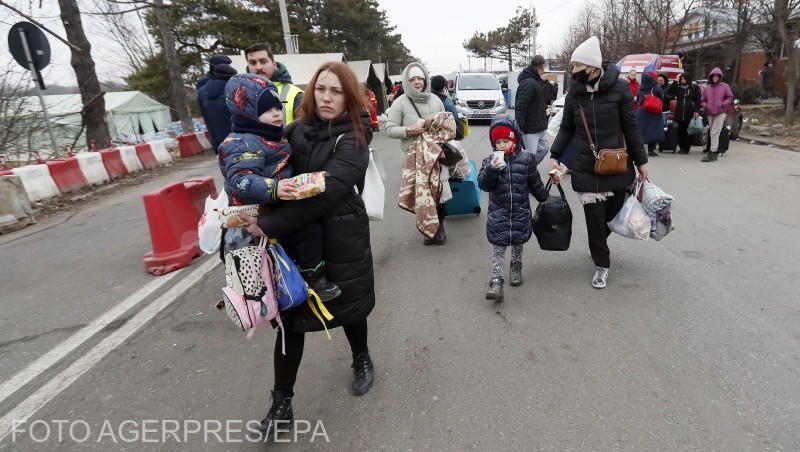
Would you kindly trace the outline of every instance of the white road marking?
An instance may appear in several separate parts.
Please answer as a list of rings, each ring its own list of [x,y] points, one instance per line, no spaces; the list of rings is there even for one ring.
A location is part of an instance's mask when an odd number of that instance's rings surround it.
[[[17,425],[25,422],[42,407],[57,396],[90,369],[156,316],[219,264],[219,259],[211,257],[194,270],[150,304],[145,307],[121,327],[107,337],[81,357],[76,360],[65,369],[10,411],[0,419],[0,443],[10,432],[16,420]]]
[[[182,269],[154,279],[121,302],[90,323],[6,381],[0,384],[0,403],[4,402],[9,396],[47,370],[98,332],[116,320],[130,309],[152,294],[179,274],[184,273]]]

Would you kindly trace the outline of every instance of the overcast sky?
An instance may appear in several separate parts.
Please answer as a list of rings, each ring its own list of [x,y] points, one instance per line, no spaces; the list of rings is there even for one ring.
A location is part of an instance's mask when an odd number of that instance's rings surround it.
[[[538,21],[541,25],[538,31],[537,52],[549,56],[560,47],[564,30],[577,9],[587,0],[528,1],[514,0],[466,0],[444,1],[422,0],[379,0],[380,7],[386,11],[390,21],[402,35],[403,41],[413,54],[422,59],[433,73],[446,73],[468,69],[470,62],[461,44],[477,30],[485,32],[506,24],[515,14],[517,6],[527,7],[531,4],[536,8]],[[84,17],[84,24],[90,41],[98,75],[101,80],[120,80],[125,74],[124,67],[120,63],[120,51],[114,44],[93,30],[93,17]],[[52,51],[51,65],[45,70],[46,83],[64,85],[76,85],[75,76],[69,63],[70,53],[66,45],[48,35]],[[43,8],[36,8],[39,2],[34,2],[34,17],[64,37],[64,30],[59,19],[57,2],[49,0],[42,2]],[[5,42],[11,25],[24,19],[0,6],[0,34],[4,43],[0,46],[0,65],[12,61]],[[10,0],[12,4],[27,10],[28,0]],[[472,69],[483,68],[483,61],[471,59]],[[500,61],[494,61],[491,66],[496,70],[505,67]],[[93,0],[78,0],[83,8]]]

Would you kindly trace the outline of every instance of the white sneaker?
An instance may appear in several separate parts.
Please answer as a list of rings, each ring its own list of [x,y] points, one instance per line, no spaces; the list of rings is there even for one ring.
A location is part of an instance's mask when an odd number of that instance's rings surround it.
[[[597,289],[602,289],[606,287],[607,283],[608,273],[609,269],[601,267],[596,267],[596,271],[594,274],[592,281],[592,286]]]

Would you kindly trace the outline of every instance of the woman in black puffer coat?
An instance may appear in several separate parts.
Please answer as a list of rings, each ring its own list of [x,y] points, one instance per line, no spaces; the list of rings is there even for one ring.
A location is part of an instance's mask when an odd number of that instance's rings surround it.
[[[603,63],[598,38],[592,37],[577,48],[573,54],[571,87],[566,98],[560,130],[551,148],[551,167],[555,169],[561,166],[559,161],[567,146],[575,138],[576,153],[571,174],[572,185],[584,210],[586,220],[590,251],[596,267],[592,283],[594,288],[602,288],[606,286],[610,260],[607,238],[611,232],[606,223],[616,216],[625,201],[626,189],[635,179],[634,164],[638,169],[640,179],[648,179],[647,161],[633,109],[633,99],[628,84],[619,78],[619,71],[612,62]],[[594,173],[595,155],[590,147],[587,127],[597,150],[621,148],[626,145],[629,158],[626,172],[613,175],[602,175]],[[586,118],[587,128],[582,122],[581,107]],[[556,184],[560,182],[558,176],[551,176]]]
[[[533,194],[537,200],[544,201],[548,196],[537,170],[535,153],[525,152],[521,132],[516,121],[508,115],[498,115],[492,121],[489,134],[494,152],[484,159],[478,177],[480,189],[489,193],[489,202],[487,220],[487,238],[494,247],[491,268],[491,273],[486,292],[486,299],[501,301],[503,297],[503,272],[506,248],[511,246],[511,285],[516,286],[522,283],[521,269],[523,244],[531,238],[533,226],[529,195]],[[504,167],[493,153],[499,151],[504,152],[502,160]],[[506,149],[509,143],[504,143],[500,140],[510,141],[511,145]]]
[[[308,223],[320,221],[324,229],[323,257],[326,263],[327,279],[340,287],[343,294],[325,305],[334,318],[326,323],[328,329],[342,326],[352,351],[354,375],[352,390],[355,395],[365,394],[373,384],[374,372],[367,345],[367,318],[375,304],[374,279],[368,218],[363,201],[353,186],[362,187],[369,162],[368,145],[372,137],[369,115],[364,109],[367,101],[355,75],[346,64],[330,62],[322,65],[310,81],[313,95],[305,96],[301,105],[302,118],[288,126],[287,137],[293,149],[291,161],[296,174],[327,170],[325,191],[317,196],[284,203],[257,218],[250,216],[248,230],[255,235],[276,238],[288,237]],[[277,423],[290,420],[293,416],[291,402],[295,382],[303,353],[305,333],[323,330],[323,325],[306,303],[281,313],[285,330],[286,354],[282,354],[281,333],[277,337],[274,352],[275,381],[271,406],[259,429],[263,436],[272,435]],[[291,258],[293,248],[302,244],[288,243],[286,249]]]
[[[695,117],[699,117],[699,113],[701,104],[701,92],[699,86],[691,81],[691,79],[687,73],[682,73],[676,82],[673,82],[667,90],[667,94],[673,97],[676,101],[676,106],[673,118],[678,125],[678,154],[689,154],[692,142],[692,137],[688,135],[687,131],[690,121]]]

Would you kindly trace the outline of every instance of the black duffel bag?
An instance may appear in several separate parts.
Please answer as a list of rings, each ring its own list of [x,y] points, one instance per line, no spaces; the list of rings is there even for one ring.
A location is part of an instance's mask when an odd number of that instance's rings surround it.
[[[537,239],[542,250],[555,251],[564,251],[568,250],[571,239],[572,213],[565,197],[563,190],[559,183],[557,187],[561,197],[550,196],[543,202],[539,203],[535,211],[533,218],[533,231]],[[545,188],[548,194],[553,183],[549,180]]]

